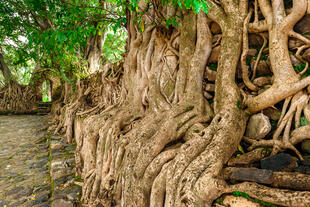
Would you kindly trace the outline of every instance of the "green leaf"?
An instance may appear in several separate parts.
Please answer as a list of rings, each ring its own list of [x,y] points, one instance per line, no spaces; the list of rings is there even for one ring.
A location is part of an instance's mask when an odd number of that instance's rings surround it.
[[[198,14],[200,10],[200,2],[198,0],[194,0],[193,3],[193,9],[196,14]]]
[[[57,39],[60,44],[63,40],[63,36],[65,36],[60,32],[58,32],[57,35]]]
[[[210,7],[210,5],[205,1],[203,1],[201,5],[201,8],[203,11],[204,12],[207,14],[208,14],[208,7]]]
[[[166,22],[166,28],[170,28],[169,27],[172,23],[172,19],[170,17]]]
[[[184,0],[185,7],[186,9],[190,9],[191,8],[191,4],[192,2],[191,1],[193,0]]]
[[[178,0],[177,3],[180,8],[183,9],[183,5],[182,1]]]
[[[238,145],[238,149],[243,155],[245,153],[241,145]]]

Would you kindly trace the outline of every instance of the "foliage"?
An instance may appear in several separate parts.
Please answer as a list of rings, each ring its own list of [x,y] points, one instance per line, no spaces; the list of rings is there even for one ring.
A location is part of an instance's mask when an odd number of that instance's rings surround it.
[[[16,0],[0,1],[0,45],[5,52],[5,56],[10,68],[16,71],[15,75],[22,83],[27,84],[34,69],[35,63],[40,64],[43,69],[53,75],[65,80],[70,80],[67,76],[75,76],[84,78],[87,74],[87,62],[84,54],[92,37],[105,35],[105,30],[114,31],[114,35],[108,35],[106,39],[108,41],[104,45],[105,50],[103,54],[105,61],[116,61],[123,57],[121,55],[124,51],[125,40],[126,36],[123,28],[125,20],[125,14],[124,1],[115,0],[101,1],[97,0],[83,1],[77,1],[69,0],[65,1],[53,0],[23,0],[16,2]]]
[[[48,94],[48,87],[50,86],[47,81],[44,81],[42,85],[42,89],[43,93],[42,100],[44,102],[51,102],[51,98]]]
[[[210,70],[217,71],[218,64],[216,63],[210,63],[208,66]]]
[[[223,197],[220,197],[216,199],[215,203],[217,203],[221,205],[223,205]]]
[[[238,149],[243,155],[245,152],[242,146],[240,144],[238,145]]]
[[[123,29],[119,28],[116,32],[112,31],[108,31],[106,35],[105,41],[103,47],[103,58],[102,63],[104,64],[109,62],[113,63],[118,61],[122,59],[123,57],[122,55],[125,51],[125,45],[127,36],[127,32]]]
[[[31,74],[34,68],[34,62],[29,55],[31,50],[27,43],[25,36],[24,38],[25,33],[24,26],[20,24],[21,17],[16,14],[10,1],[0,1],[0,48],[4,54],[5,60],[8,65],[12,70],[13,75],[17,78],[17,81],[21,84],[26,84],[30,81]],[[3,76],[0,80],[0,85],[3,84]]]
[[[126,15],[126,11],[129,11],[136,16],[136,21],[143,31],[144,24],[141,21],[142,17],[147,11],[154,1],[146,0],[148,4],[147,8],[143,11],[139,7],[139,0],[94,0],[84,1],[68,0],[64,1],[60,0],[9,0],[0,2],[0,45],[5,51],[5,57],[10,67],[20,83],[24,84],[28,84],[36,64],[40,64],[44,71],[60,78],[66,81],[70,81],[72,77],[85,78],[88,74],[86,52],[91,38],[103,36],[105,41],[103,47],[101,65],[110,62],[116,62],[123,58],[123,54],[125,51],[125,43],[127,36],[127,32],[124,27],[127,22]],[[170,4],[179,9],[188,9],[193,10],[196,14],[202,11],[207,13],[209,5],[206,0],[162,0],[162,6]],[[168,28],[171,25],[178,26],[177,21],[178,16],[174,16],[162,20]]]
[[[237,197],[241,196],[245,198],[249,198],[249,195],[247,193],[238,191],[234,191],[233,194],[236,198]]]
[[[306,116],[305,118],[304,116],[300,118],[300,126],[304,126],[309,124],[308,119],[307,121]]]
[[[303,71],[305,68],[306,67],[306,63],[302,63],[302,64],[294,66],[295,71],[299,73]],[[310,71],[308,68],[307,71],[300,77],[303,78],[310,76]]]
[[[5,85],[4,78],[1,72],[0,75],[0,88],[4,86]]]

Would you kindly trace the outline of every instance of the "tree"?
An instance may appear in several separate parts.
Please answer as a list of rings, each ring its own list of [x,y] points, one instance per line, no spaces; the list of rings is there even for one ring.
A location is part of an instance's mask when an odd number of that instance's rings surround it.
[[[281,205],[310,205],[310,191],[280,190],[250,182],[231,185],[222,178],[223,167],[229,162],[243,137],[249,115],[256,113],[285,100],[281,118],[273,139],[260,141],[243,138],[252,145],[249,150],[262,146],[273,146],[272,154],[290,148],[302,159],[294,145],[309,137],[309,125],[303,126],[295,124],[295,130],[290,134],[292,118],[296,111],[295,122],[299,123],[301,112],[307,113],[309,94],[305,89],[310,83],[310,78],[296,74],[289,57],[288,36],[301,40],[301,51],[309,46],[309,39],[293,31],[293,27],[306,13],[308,2],[304,0],[294,0],[284,4],[284,0],[261,0],[257,1],[239,0],[209,1],[153,1],[127,2],[127,18],[128,42],[120,90],[114,90],[117,103],[94,106],[76,114],[83,119],[77,119],[74,125],[77,145],[76,157],[78,174],[84,179],[82,200],[92,206],[210,206],[214,200],[223,194],[235,191],[244,191],[253,197]],[[246,62],[248,47],[248,33],[259,33],[267,31],[269,35],[269,53],[273,77],[270,87],[266,90],[261,88],[249,79]],[[215,85],[211,83],[215,72],[206,68],[210,54],[213,48],[212,42],[220,45]],[[221,27],[221,35],[213,36],[210,30],[210,25],[215,23]],[[236,77],[240,54],[241,58],[243,85]],[[213,99],[206,91],[208,87],[214,87],[214,100],[211,105],[205,97]],[[70,119],[70,133],[68,141],[71,141],[73,119]],[[90,91],[81,94],[77,97],[86,99]],[[205,11],[209,4],[208,13],[199,12],[201,7]],[[250,151],[241,157],[248,157],[250,163]],[[287,106],[292,98],[292,103],[286,114]],[[262,158],[264,153],[260,153],[256,159]],[[255,10],[254,21],[251,11]],[[283,137],[279,136],[285,127]],[[108,68],[113,74],[113,66]],[[292,176],[290,185],[295,182]]]
[[[285,150],[291,150],[302,160],[302,155],[295,146],[306,139],[310,139],[310,119],[308,62],[303,58],[304,52],[310,45],[308,35],[296,33],[293,29],[295,24],[310,11],[310,3],[306,0],[220,0],[127,1],[123,0],[111,1],[24,1],[20,8],[14,0],[10,0],[13,11],[19,11],[19,17],[33,27],[27,27],[29,40],[35,47],[42,65],[54,70],[62,80],[66,80],[61,96],[53,105],[55,133],[65,132],[68,144],[76,140],[76,172],[83,180],[82,199],[85,204],[91,206],[210,206],[222,194],[243,191],[252,197],[280,205],[303,206],[310,205],[309,176],[296,173],[281,173],[284,187],[289,189],[280,189],[279,183],[241,182],[234,184],[227,182],[238,164],[248,164]],[[257,140],[244,136],[249,116],[274,107],[283,108],[272,139]],[[98,59],[104,39],[114,39],[109,34],[112,27],[116,35],[125,26],[128,33],[125,60],[111,64],[105,61],[108,57],[103,57],[105,65],[100,67]],[[250,33],[263,40],[257,56],[251,60],[249,52],[251,46]],[[270,59],[271,72],[262,77],[256,70],[262,58]],[[302,64],[294,67],[291,60],[292,50]],[[102,69],[90,75],[84,72],[88,66]],[[235,152],[242,147],[249,146],[244,154],[235,157]],[[288,40],[298,41],[298,48],[288,47]],[[309,123],[300,125],[301,114]],[[212,63],[210,58],[216,55],[216,50],[220,52]],[[269,147],[270,152],[261,147]]]
[[[122,13],[115,10],[114,2],[108,3],[101,1],[76,2],[74,1],[48,1],[42,0],[28,1],[29,0],[20,1],[10,0],[0,3],[0,19],[1,23],[0,32],[1,45],[6,53],[3,59],[7,59],[7,67],[2,67],[4,72],[4,78],[8,79],[9,72],[13,74],[12,78],[19,80],[19,84],[30,84],[28,88],[31,94],[25,95],[29,97],[37,96],[29,104],[35,106],[37,102],[42,94],[42,83],[46,80],[53,80],[55,88],[59,83],[68,91],[59,99],[65,99],[58,101],[67,103],[72,82],[79,78],[85,77],[88,73],[93,72],[99,69],[105,31],[109,29],[118,22],[118,18],[122,18]],[[22,100],[23,94],[21,94],[22,90],[16,90],[17,93],[5,93],[7,97],[13,95],[13,97],[2,98],[2,107],[1,111],[19,111],[11,106],[20,106],[27,105],[27,101],[16,104],[11,102],[15,100]],[[104,9],[104,4],[108,4],[110,10]],[[3,91],[10,88],[6,86]],[[18,84],[13,84],[18,88]],[[31,107],[24,111],[30,110]]]
[[[13,78],[11,72],[8,67],[8,66],[5,61],[4,58],[2,50],[0,53],[0,71],[2,72],[4,79],[5,82],[7,83],[11,81],[12,79],[13,81]]]

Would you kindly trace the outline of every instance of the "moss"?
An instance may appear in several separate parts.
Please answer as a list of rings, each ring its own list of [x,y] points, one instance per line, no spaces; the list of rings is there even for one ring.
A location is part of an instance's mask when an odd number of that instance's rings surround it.
[[[221,198],[217,198],[215,202],[216,203],[217,203],[221,205],[223,205],[223,197],[219,197]]]
[[[234,191],[233,194],[235,197],[239,197],[240,196],[248,199],[252,201],[260,204],[260,206],[267,207],[278,207],[280,206],[271,203],[260,200],[255,198],[251,198],[246,192]]]
[[[240,100],[238,100],[237,103],[237,108],[241,110],[242,110],[242,105]]]
[[[169,82],[166,87],[164,91],[164,92],[167,96],[168,97],[172,96],[170,95],[173,94],[175,89],[174,85],[172,81],[169,81]]]
[[[274,204],[267,202],[254,198],[253,201],[260,204],[260,206],[269,207],[279,207],[279,205]]]
[[[78,182],[83,182],[83,179],[80,177],[78,176],[73,179]]]
[[[83,120],[88,116],[79,116],[75,115],[75,119],[79,120]]]
[[[72,144],[74,147],[75,149],[77,146],[77,142],[75,140]]]

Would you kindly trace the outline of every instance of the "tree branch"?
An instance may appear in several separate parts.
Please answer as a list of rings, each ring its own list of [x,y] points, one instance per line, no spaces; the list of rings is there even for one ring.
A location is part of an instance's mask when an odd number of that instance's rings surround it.
[[[270,1],[268,0],[259,0],[259,5],[264,17],[266,18],[268,24],[271,24],[272,22],[272,8],[270,4]]]
[[[231,0],[222,0],[221,3],[225,12],[228,16],[232,14],[235,14],[236,12],[239,8],[239,3],[238,5],[237,1]],[[243,2],[245,1],[243,0],[242,0]]]
[[[273,16],[275,21],[277,22],[281,22],[285,17],[286,16],[285,11],[283,0],[273,0],[272,3]]]
[[[268,31],[268,27],[267,20],[263,20],[255,22],[249,24],[249,27],[248,32],[251,33],[260,33]]]
[[[243,16],[246,16],[248,12],[248,0],[240,0],[239,5],[240,10]]]
[[[222,29],[226,22],[227,17],[223,9],[224,8],[222,8],[212,0],[207,0],[208,4],[211,5],[211,6],[208,11],[208,14],[207,14],[209,18],[219,24]]]
[[[293,6],[292,11],[285,19],[283,23],[285,28],[292,30],[294,26],[305,14],[307,10],[307,0],[293,0]]]
[[[305,44],[310,45],[310,39],[307,38],[300,34],[293,31],[290,31],[289,34],[289,36],[300,40],[304,42]]]

